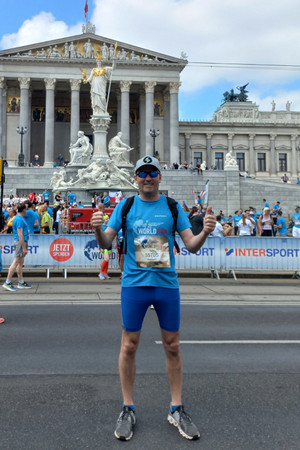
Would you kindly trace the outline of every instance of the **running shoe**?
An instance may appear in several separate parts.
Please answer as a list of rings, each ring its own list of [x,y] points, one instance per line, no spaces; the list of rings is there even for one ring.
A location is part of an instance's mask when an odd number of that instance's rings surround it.
[[[133,429],[136,422],[135,413],[129,406],[123,406],[122,411],[117,421],[116,428],[114,434],[116,438],[121,440],[125,440],[127,441],[131,439],[133,435]]]
[[[168,418],[169,423],[177,427],[181,435],[187,439],[191,440],[195,440],[200,438],[200,433],[196,426],[192,421],[191,417],[184,411],[183,405],[179,405],[176,409],[173,414],[170,407]]]
[[[100,273],[98,276],[100,280],[105,280],[105,277],[103,273]]]
[[[2,287],[10,291],[17,291],[17,287],[16,289],[12,284],[13,283],[9,283],[5,282],[2,286],[4,286]]]
[[[0,324],[4,323],[5,321],[5,319],[4,318],[0,318]]]
[[[32,286],[24,281],[23,283],[18,283],[17,287],[19,288],[17,289],[28,289],[32,288]]]
[[[111,278],[108,274],[104,274],[105,279],[111,279]]]

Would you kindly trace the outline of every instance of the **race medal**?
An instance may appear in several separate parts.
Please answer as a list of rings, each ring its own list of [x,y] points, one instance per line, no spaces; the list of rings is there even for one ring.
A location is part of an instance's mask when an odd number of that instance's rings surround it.
[[[144,235],[145,236],[138,236],[134,239],[137,267],[144,268],[152,267],[157,268],[167,268],[171,266],[170,262],[169,245],[168,241],[167,236]]]

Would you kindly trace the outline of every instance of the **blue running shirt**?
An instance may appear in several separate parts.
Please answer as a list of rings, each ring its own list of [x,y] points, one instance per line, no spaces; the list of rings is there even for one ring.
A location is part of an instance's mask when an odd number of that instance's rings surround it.
[[[172,234],[173,218],[165,196],[160,196],[160,199],[156,201],[144,201],[138,196],[136,196],[133,204],[126,217],[127,251],[124,262],[124,271],[122,281],[122,287],[150,286],[170,288],[178,288],[179,286],[175,269],[174,244],[174,238]],[[121,212],[126,200],[122,200],[115,209],[107,226],[113,228],[117,233],[121,228],[122,223]],[[184,230],[191,227],[190,223],[185,214],[181,206],[177,204],[178,213],[177,226],[177,230],[179,233]]]

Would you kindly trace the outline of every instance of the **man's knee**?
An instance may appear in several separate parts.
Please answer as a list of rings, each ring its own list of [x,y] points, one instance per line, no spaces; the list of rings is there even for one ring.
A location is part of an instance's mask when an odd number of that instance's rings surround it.
[[[179,335],[176,333],[168,333],[168,335],[163,335],[163,343],[166,353],[174,357],[179,355],[180,353],[180,348]]]
[[[139,336],[134,333],[132,336],[130,332],[130,335],[126,334],[124,334],[122,339],[121,346],[121,352],[129,356],[135,354],[137,350],[139,341]]]

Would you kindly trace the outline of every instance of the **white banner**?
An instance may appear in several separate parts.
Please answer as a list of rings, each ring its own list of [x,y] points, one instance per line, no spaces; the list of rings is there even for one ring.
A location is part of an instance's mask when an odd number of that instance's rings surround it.
[[[176,268],[189,270],[210,269],[224,270],[239,269],[260,270],[258,269],[300,270],[300,239],[294,238],[262,238],[246,237],[208,238],[201,249],[195,254],[189,253],[180,238],[176,237],[180,250],[180,255],[175,255]],[[64,268],[99,267],[103,259],[94,235],[31,235],[28,247],[29,252],[25,259],[25,267],[46,267],[52,268],[59,267]],[[3,266],[8,266],[12,263],[14,256],[14,241],[12,235],[0,235],[0,244]],[[113,249],[110,262],[110,268],[118,268],[117,252]]]

